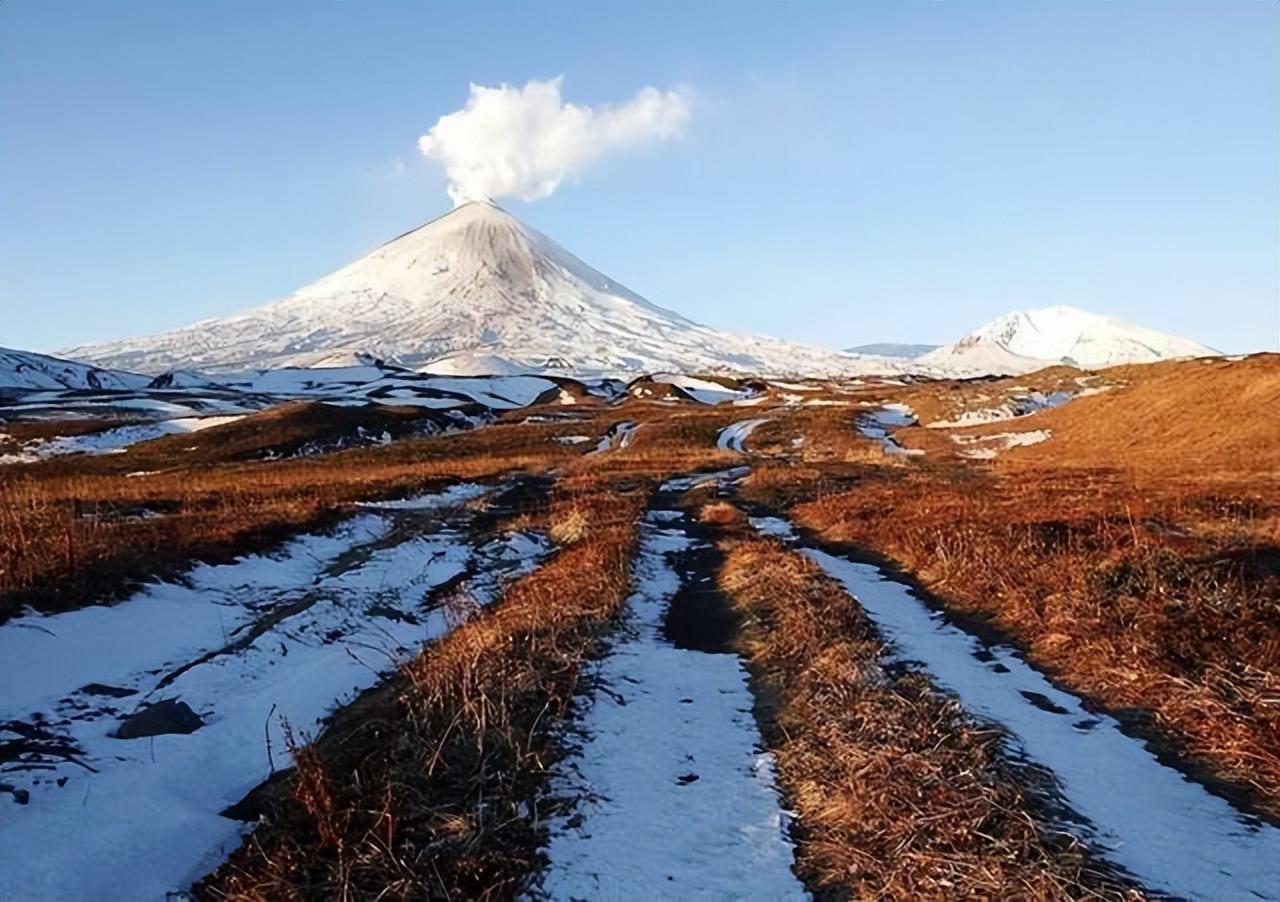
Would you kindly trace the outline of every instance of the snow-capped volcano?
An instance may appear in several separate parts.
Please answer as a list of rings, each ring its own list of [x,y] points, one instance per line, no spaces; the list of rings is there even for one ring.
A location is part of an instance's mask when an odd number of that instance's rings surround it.
[[[68,354],[85,360],[153,373],[181,366],[214,371],[343,364],[363,353],[414,368],[447,356],[464,369],[466,355],[514,361],[514,367],[554,365],[579,371],[735,371],[820,374],[864,371],[891,372],[902,368],[897,361],[845,355],[770,339],[738,336],[707,328],[650,302],[603,275],[490,202],[471,202],[386,244],[344,268],[268,306],[155,336],[73,349]]]
[[[1000,374],[1029,372],[1058,362],[1085,368],[1097,368],[1132,363],[1150,363],[1158,360],[1215,355],[1219,352],[1197,342],[1067,306],[1055,306],[1035,310],[1015,311],[991,321],[953,344],[943,346],[919,357],[915,362],[921,366],[956,375]]]

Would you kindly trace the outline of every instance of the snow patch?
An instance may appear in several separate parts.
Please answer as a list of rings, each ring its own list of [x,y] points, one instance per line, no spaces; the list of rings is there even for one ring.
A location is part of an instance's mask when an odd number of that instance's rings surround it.
[[[605,689],[596,693],[580,724],[584,739],[553,778],[553,794],[578,799],[572,810],[549,823],[548,865],[533,898],[570,899],[739,899],[799,900],[809,898],[792,872],[793,848],[786,831],[787,815],[779,806],[772,756],[759,750],[764,746],[752,716],[752,699],[745,670],[738,656],[677,649],[661,635],[666,611],[682,582],[670,559],[693,545],[682,529],[667,526],[681,518],[676,511],[647,517],[636,565],[636,590],[628,601],[625,634],[596,668],[595,678]]]
[[[891,455],[915,456],[924,455],[923,449],[905,448],[892,437],[890,429],[914,425],[917,421],[914,413],[909,406],[899,403],[889,403],[869,412],[860,414],[855,419],[855,428],[863,436],[880,442],[885,453]]]
[[[1159,762],[1141,740],[1125,735],[1118,722],[1085,706],[1078,698],[1057,688],[1009,646],[985,644],[934,612],[907,587],[871,565],[852,562],[816,549],[802,550],[854,596],[895,651],[895,660],[922,664],[942,689],[955,693],[968,710],[1009,730],[1017,752],[1052,771],[1068,806],[1082,818],[1063,825],[1152,889],[1185,899],[1271,898],[1280,882],[1280,829],[1243,815],[1223,800]]]
[[[767,418],[755,418],[734,423],[721,430],[717,438],[716,448],[720,451],[731,451],[741,454],[746,454],[745,441],[755,429],[767,420]]]

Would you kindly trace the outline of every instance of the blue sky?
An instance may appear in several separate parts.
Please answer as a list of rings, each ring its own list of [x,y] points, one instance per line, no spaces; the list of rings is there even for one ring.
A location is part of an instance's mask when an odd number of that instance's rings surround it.
[[[416,138],[466,101],[469,82],[493,85],[562,76],[565,99],[588,104],[627,100],[645,85],[687,90],[693,113],[682,137],[605,160],[543,201],[503,205],[603,271],[654,301],[711,325],[837,347],[878,340],[946,341],[1009,309],[1068,303],[1195,338],[1231,352],[1276,347],[1280,321],[1280,5],[1261,3],[738,4],[456,5],[430,4],[0,4],[0,345],[45,350],[171,328],[278,298],[450,206],[441,170],[417,153]]]

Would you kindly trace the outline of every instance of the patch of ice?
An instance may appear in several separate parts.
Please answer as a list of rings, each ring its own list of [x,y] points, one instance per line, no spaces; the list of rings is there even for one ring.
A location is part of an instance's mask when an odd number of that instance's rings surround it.
[[[783,519],[771,516],[750,517],[749,521],[753,527],[764,534],[790,542],[796,540],[797,536],[791,524]]]

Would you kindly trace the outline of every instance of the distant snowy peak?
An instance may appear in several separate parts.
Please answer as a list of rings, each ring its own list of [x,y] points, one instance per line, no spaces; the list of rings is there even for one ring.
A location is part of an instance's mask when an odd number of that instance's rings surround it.
[[[850,354],[901,357],[912,359],[917,358],[940,346],[932,344],[925,344],[881,342],[859,345],[845,349],[844,353]]]
[[[1028,372],[1057,362],[1085,368],[1098,368],[1123,364],[1155,362],[1161,360],[1215,355],[1220,353],[1200,343],[1067,306],[1056,306],[1034,310],[1016,311],[991,321],[953,344],[943,346],[917,358],[918,364],[956,375],[998,374]]]
[[[580,372],[729,371],[783,374],[843,374],[900,371],[902,362],[847,355],[766,338],[745,337],[710,329],[650,302],[601,273],[491,203],[471,202],[391,241],[362,258],[268,306],[157,336],[75,349],[67,353],[96,362],[154,373],[179,367],[219,371],[343,364],[362,354],[414,369],[447,358],[453,371],[472,372],[485,361],[547,362]]]
[[[126,389],[140,388],[148,384],[148,378],[137,374],[100,368],[92,365],[31,352],[0,348],[0,389],[43,390],[71,389],[75,390]]]

